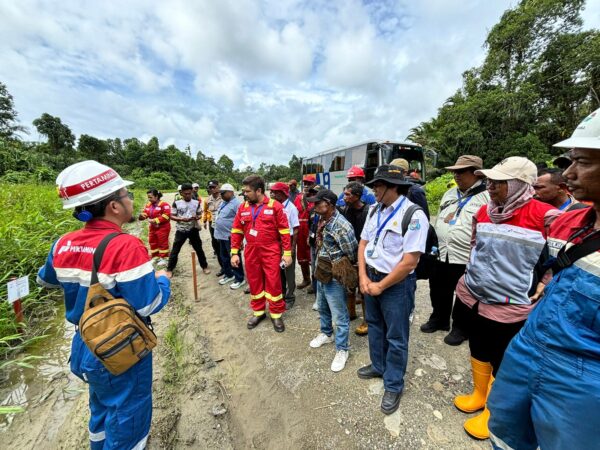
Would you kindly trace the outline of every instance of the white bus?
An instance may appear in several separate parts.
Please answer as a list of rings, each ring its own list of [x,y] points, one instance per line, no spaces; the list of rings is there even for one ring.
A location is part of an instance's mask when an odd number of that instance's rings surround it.
[[[302,158],[302,175],[312,174],[316,176],[318,184],[339,194],[340,194],[347,183],[346,172],[354,165],[363,168],[367,181],[371,180],[377,167],[390,162],[396,158],[405,158],[409,164],[409,173],[414,173],[422,184],[426,179],[425,154],[432,157],[435,166],[438,154],[432,150],[426,150],[418,144],[405,142],[375,141],[368,141],[349,147],[338,147],[324,151],[310,158]]]

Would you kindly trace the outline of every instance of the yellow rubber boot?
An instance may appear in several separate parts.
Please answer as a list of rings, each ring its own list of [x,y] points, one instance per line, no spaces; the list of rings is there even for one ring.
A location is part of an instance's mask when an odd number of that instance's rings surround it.
[[[469,395],[463,395],[455,397],[454,404],[460,411],[467,413],[472,413],[484,408],[488,391],[488,387],[492,372],[492,367],[490,363],[479,361],[471,357],[472,372],[474,388],[473,393]]]
[[[471,437],[482,440],[489,438],[489,431],[488,424],[490,416],[490,412],[486,405],[482,413],[474,417],[467,420],[464,424],[464,429]],[[495,377],[491,376],[488,388],[488,396]]]

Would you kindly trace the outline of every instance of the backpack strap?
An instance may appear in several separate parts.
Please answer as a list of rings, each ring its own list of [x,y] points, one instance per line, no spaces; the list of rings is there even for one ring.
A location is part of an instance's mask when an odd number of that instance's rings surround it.
[[[97,272],[100,266],[104,253],[109,242],[114,238],[119,235],[124,233],[118,232],[113,232],[104,237],[99,244],[94,253],[93,257],[93,261],[92,274],[91,279],[90,286],[99,283]]]
[[[376,212],[380,209],[380,204],[378,203],[373,207],[371,208],[369,213],[368,218],[371,219]]]
[[[401,226],[402,232],[402,236],[404,236],[408,229],[411,220],[413,215],[416,211],[423,211],[423,208],[416,204],[413,204],[406,210],[402,220]]]
[[[562,270],[572,265],[575,261],[595,252],[600,250],[600,235],[594,239],[586,240],[579,244],[575,244],[565,251],[565,246],[560,250],[554,262],[551,267],[554,276]]]

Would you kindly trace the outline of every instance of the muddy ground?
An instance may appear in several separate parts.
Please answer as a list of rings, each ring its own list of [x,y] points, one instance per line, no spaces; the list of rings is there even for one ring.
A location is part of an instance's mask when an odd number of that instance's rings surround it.
[[[199,274],[199,300],[195,302],[191,277],[190,246],[184,245],[173,281],[174,295],[169,305],[153,320],[161,343],[155,352],[154,395],[154,416],[149,448],[272,449],[414,449],[468,449],[489,448],[487,443],[472,440],[463,432],[462,423],[467,417],[452,406],[453,396],[470,390],[471,381],[467,346],[455,348],[443,344],[444,333],[424,334],[417,329],[430,313],[427,282],[419,282],[405,389],[399,411],[387,418],[378,409],[383,389],[381,382],[357,379],[356,370],[369,362],[367,338],[351,334],[350,358],[343,372],[333,373],[329,368],[334,354],[333,344],[312,350],[307,343],[318,333],[318,313],[311,309],[315,297],[298,290],[295,307],[285,314],[286,332],[278,334],[266,319],[255,330],[248,330],[244,324],[251,313],[243,290],[233,291],[216,283],[217,261],[209,256],[211,275]],[[68,376],[66,360],[65,371],[43,389],[50,393],[14,419],[10,427],[0,435],[3,448],[18,449],[86,448],[87,444],[87,397],[84,384]],[[208,233],[203,230],[204,249],[212,256]],[[75,398],[65,402],[65,385],[69,392],[84,391]],[[356,319],[351,325],[352,331],[361,321]]]

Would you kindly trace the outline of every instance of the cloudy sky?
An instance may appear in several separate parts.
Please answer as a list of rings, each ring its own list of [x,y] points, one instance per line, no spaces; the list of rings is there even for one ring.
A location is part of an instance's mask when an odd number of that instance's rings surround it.
[[[100,137],[137,137],[144,140],[156,135],[163,146],[174,144],[217,157],[226,152],[238,165],[287,162],[292,154],[307,156],[337,145],[348,145],[374,138],[404,140],[410,128],[433,116],[440,104],[460,86],[462,71],[483,61],[483,42],[490,28],[498,21],[503,11],[517,2],[505,0],[336,0],[162,0],[90,1],[8,0],[0,2],[0,77],[14,97],[21,122],[32,129],[28,139],[40,139],[30,122],[45,112],[59,116],[77,136],[84,133]],[[589,0],[584,16],[586,27],[600,27],[600,0]]]

